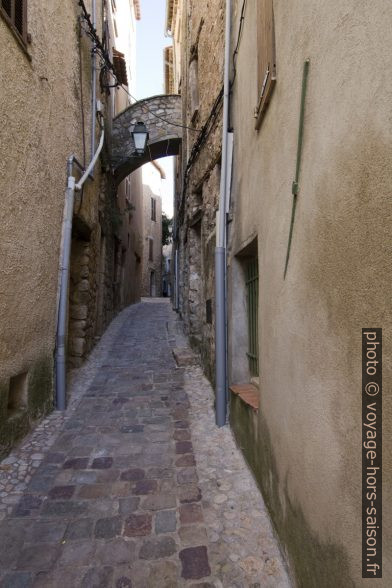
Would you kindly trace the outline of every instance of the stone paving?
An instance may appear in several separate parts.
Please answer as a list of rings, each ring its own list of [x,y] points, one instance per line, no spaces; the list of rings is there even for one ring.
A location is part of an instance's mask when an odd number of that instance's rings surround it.
[[[217,429],[214,424],[213,391],[198,366],[177,367],[171,349],[186,348],[186,341],[181,332],[181,325],[166,300],[130,306],[114,320],[84,367],[75,372],[71,381],[72,399],[65,414],[54,413],[42,422],[30,437],[0,465],[0,506],[3,519],[0,524],[0,584],[1,588],[36,587],[131,587],[135,588],[214,587],[289,587],[290,583],[260,495],[228,428]]]

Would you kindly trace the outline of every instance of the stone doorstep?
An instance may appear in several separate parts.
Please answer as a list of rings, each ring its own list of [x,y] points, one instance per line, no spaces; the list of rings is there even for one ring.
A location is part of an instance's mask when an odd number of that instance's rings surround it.
[[[172,350],[174,358],[176,362],[179,367],[193,366],[199,363],[197,355],[192,352],[190,348],[186,347],[181,348],[175,348]]]
[[[229,389],[234,394],[240,397],[240,398],[246,405],[250,406],[253,410],[257,412],[259,408],[259,389],[255,385],[251,384],[240,384],[236,385],[231,385]]]

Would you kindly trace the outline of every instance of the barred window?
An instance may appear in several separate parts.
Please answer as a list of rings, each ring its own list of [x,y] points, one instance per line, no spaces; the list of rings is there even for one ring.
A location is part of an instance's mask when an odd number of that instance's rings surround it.
[[[6,22],[22,41],[25,45],[27,42],[27,0],[1,0],[0,9],[0,13]]]
[[[258,342],[258,282],[259,278],[258,273],[258,258],[256,257],[249,261],[246,268],[246,280],[247,302],[248,328],[248,350],[247,354],[249,363],[249,367],[251,376],[256,377],[259,375],[259,363],[258,359],[259,355]]]

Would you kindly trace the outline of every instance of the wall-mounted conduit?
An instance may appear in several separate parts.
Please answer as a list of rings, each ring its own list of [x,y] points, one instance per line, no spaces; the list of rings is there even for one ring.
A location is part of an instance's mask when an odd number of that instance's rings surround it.
[[[301,165],[303,140],[304,128],[305,102],[306,100],[307,84],[310,60],[306,59],[304,63],[303,72],[302,87],[298,136],[295,179],[292,185],[292,193],[293,197],[291,218],[288,242],[284,273],[284,279],[285,279],[288,267],[292,240],[294,223],[298,192],[299,192],[299,181]]]

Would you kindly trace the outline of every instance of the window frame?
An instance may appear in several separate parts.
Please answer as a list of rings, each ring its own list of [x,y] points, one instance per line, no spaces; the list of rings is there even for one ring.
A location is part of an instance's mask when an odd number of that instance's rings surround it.
[[[9,15],[3,6],[3,2],[4,1],[0,0],[0,14],[5,22],[9,27],[16,38],[22,46],[25,51],[27,51],[27,45],[29,41],[29,36],[27,30],[27,0],[20,0],[22,7],[22,31],[20,31],[15,23],[15,4],[17,0],[9,0],[10,4],[11,11],[11,15]]]
[[[152,197],[151,198],[151,220],[155,222],[156,222],[156,198]]]

